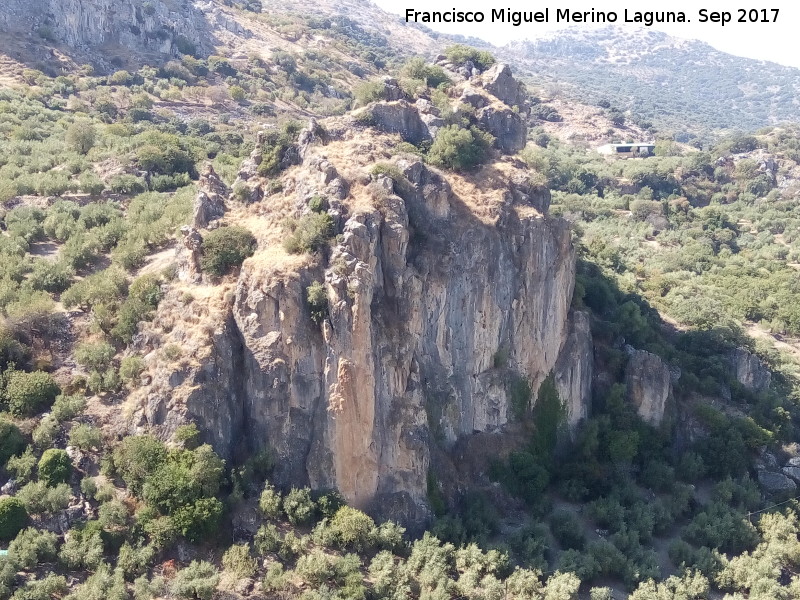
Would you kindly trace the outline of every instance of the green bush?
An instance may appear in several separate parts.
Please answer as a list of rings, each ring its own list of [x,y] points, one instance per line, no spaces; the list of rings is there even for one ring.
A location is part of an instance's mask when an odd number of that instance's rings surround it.
[[[248,578],[254,576],[257,570],[257,563],[250,553],[250,546],[247,544],[234,544],[223,554],[222,561],[223,568],[228,572],[233,574],[238,578]]]
[[[446,48],[444,53],[448,61],[457,66],[463,66],[467,61],[471,61],[478,69],[482,71],[494,64],[495,58],[487,51],[481,51],[466,45],[460,44],[455,44]]]
[[[4,467],[9,458],[18,455],[24,451],[27,445],[20,429],[14,424],[9,421],[0,419],[0,467]]]
[[[259,507],[266,518],[273,520],[281,516],[281,496],[269,482],[267,482],[259,500]]]
[[[6,466],[7,470],[13,474],[19,485],[24,484],[31,480],[37,463],[36,457],[31,446],[28,446],[24,452],[17,456],[12,456],[9,460]]]
[[[23,503],[18,498],[10,497],[0,498],[0,541],[7,542],[13,540],[24,527],[28,520],[28,514]]]
[[[53,262],[46,260],[39,260],[35,262],[28,281],[34,290],[41,290],[53,293],[59,293],[65,290],[70,284],[74,275],[73,270],[65,264],[60,262]]]
[[[584,547],[585,539],[583,529],[579,520],[572,511],[562,510],[557,510],[550,516],[550,526],[554,536],[561,546],[567,549],[573,549],[580,550]]]
[[[127,436],[113,451],[113,464],[118,473],[134,493],[140,493],[143,485],[147,478],[167,461],[167,450],[164,444],[152,436],[143,435],[141,436]]]
[[[306,289],[307,299],[311,315],[311,320],[318,324],[324,320],[328,314],[328,305],[327,290],[322,282],[316,281]]]
[[[283,508],[290,522],[294,525],[299,525],[306,524],[314,519],[316,511],[316,507],[308,488],[299,489],[293,488],[283,499]]]
[[[79,365],[91,370],[102,371],[107,369],[116,353],[114,347],[106,342],[83,342],[76,347],[75,354],[75,358]]]
[[[321,525],[325,531],[324,537],[326,545],[331,545],[340,549],[361,552],[367,550],[372,546],[375,523],[368,515],[356,509],[343,505],[326,525]]]
[[[60,483],[66,483],[72,472],[72,464],[70,459],[65,450],[51,448],[45,451],[39,461],[38,466],[38,471],[39,479],[45,482],[48,486],[53,487]]]
[[[429,161],[434,165],[459,171],[469,169],[486,161],[489,156],[491,148],[495,139],[489,134],[480,130],[473,126],[468,129],[464,129],[457,125],[449,125],[440,130],[429,151],[428,156]]]
[[[321,248],[328,240],[332,238],[335,232],[334,222],[331,216],[326,212],[324,213],[311,213],[303,216],[297,221],[290,224],[290,233],[283,243],[284,249],[291,254],[297,254],[314,252]]]
[[[210,563],[203,561],[192,561],[187,567],[179,571],[170,584],[170,592],[177,597],[187,600],[211,600],[219,580],[219,575],[215,567]]]
[[[30,416],[51,405],[60,392],[60,388],[51,375],[40,371],[30,373],[15,371],[9,376],[6,392],[10,411],[14,416],[21,417]]]
[[[51,414],[59,423],[70,420],[82,413],[85,409],[86,405],[86,399],[81,396],[58,395],[51,409]]]
[[[190,542],[197,543],[210,538],[217,532],[222,519],[224,508],[222,503],[217,498],[200,498],[192,504],[180,506],[172,516],[176,527]]]
[[[26,508],[29,514],[50,514],[66,508],[69,504],[71,493],[70,487],[64,483],[58,484],[54,487],[48,486],[45,481],[29,482],[18,491],[16,497],[22,501]]]
[[[221,276],[229,272],[232,268],[240,266],[244,260],[254,254],[256,245],[255,237],[245,228],[237,226],[222,227],[211,232],[204,238],[202,247],[201,268],[212,275]]]
[[[133,384],[145,369],[144,358],[134,355],[123,358],[120,363],[119,374],[123,381],[130,384]]]
[[[81,423],[76,425],[70,430],[69,437],[69,445],[74,446],[84,451],[89,451],[101,448],[102,439],[100,430],[91,425]]]
[[[355,99],[355,106],[364,106],[372,102],[383,100],[385,97],[385,87],[382,81],[368,81],[357,85],[353,90],[353,94]]]
[[[95,143],[95,131],[94,127],[90,122],[83,120],[79,120],[72,124],[67,130],[65,136],[65,140],[68,146],[80,154],[86,154],[91,150]]]

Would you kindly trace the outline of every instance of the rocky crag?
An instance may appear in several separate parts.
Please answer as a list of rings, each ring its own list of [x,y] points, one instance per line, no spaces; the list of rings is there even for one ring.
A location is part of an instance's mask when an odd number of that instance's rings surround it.
[[[287,154],[300,163],[283,171],[279,194],[255,173],[258,156],[246,160],[239,180],[249,186],[244,202],[230,198],[222,221],[264,226],[256,256],[245,262],[236,281],[215,306],[205,305],[217,326],[203,336],[190,333],[193,316],[181,315],[186,327],[171,334],[193,358],[175,366],[156,361],[151,384],[139,392],[134,422],[167,433],[189,418],[197,422],[219,453],[231,460],[267,448],[274,457],[276,483],[338,490],[354,505],[410,524],[423,522],[428,516],[426,483],[435,453],[437,466],[452,459],[449,451],[473,435],[496,436],[513,428],[535,402],[540,383],[552,372],[572,428],[588,415],[592,380],[592,345],[588,313],[570,311],[575,275],[575,254],[567,222],[547,215],[549,192],[531,183],[517,159],[501,158],[472,175],[443,174],[410,155],[393,155],[392,145],[414,134],[433,137],[418,108],[402,99],[370,105],[377,129],[363,130],[348,117],[310,124]],[[289,256],[280,246],[280,221],[310,213],[310,199],[323,197],[340,234],[328,251],[317,255]],[[306,290],[314,282],[323,283],[327,304],[324,319],[313,319]],[[220,191],[201,189],[194,211],[203,215]],[[187,246],[202,246],[203,218],[187,231]],[[502,101],[481,88],[487,104],[514,115]],[[201,285],[193,264],[189,264],[187,285]],[[519,394],[519,381],[529,382],[531,397]],[[158,345],[144,333],[139,345]],[[184,263],[197,253],[183,249]]]

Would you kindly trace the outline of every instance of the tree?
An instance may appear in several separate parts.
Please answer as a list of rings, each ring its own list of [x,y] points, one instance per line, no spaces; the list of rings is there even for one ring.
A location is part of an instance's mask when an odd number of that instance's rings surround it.
[[[17,535],[24,527],[28,520],[28,514],[23,504],[18,498],[12,497],[8,497],[0,499],[0,541],[7,542],[14,539]]]
[[[167,461],[167,450],[163,443],[150,435],[130,436],[124,439],[115,449],[113,455],[113,462],[116,470],[131,490],[135,493],[140,493],[146,478]]]
[[[22,433],[17,426],[9,421],[4,420],[0,420],[0,466],[5,466],[8,459],[19,454],[25,450],[26,443]]]
[[[65,450],[51,448],[44,452],[38,464],[38,469],[39,479],[44,482],[49,486],[54,486],[60,483],[66,483],[71,475],[72,469],[72,464],[70,459]]]
[[[450,125],[440,130],[428,153],[428,158],[432,164],[442,167],[457,170],[463,170],[471,168],[485,161],[494,142],[494,138],[489,134],[480,130],[473,126],[468,129],[461,128],[457,125]]]
[[[79,120],[72,124],[66,131],[65,140],[68,146],[80,154],[86,154],[91,150],[95,143],[95,131],[94,127],[89,121],[83,120]]]
[[[17,417],[30,416],[51,405],[61,390],[51,375],[40,371],[30,373],[19,371],[13,371],[9,378],[6,390],[10,412]]]
[[[203,270],[217,276],[221,276],[229,272],[232,268],[240,266],[244,260],[254,254],[256,245],[255,237],[245,228],[237,226],[221,227],[213,231],[204,238],[202,248],[201,266]]]

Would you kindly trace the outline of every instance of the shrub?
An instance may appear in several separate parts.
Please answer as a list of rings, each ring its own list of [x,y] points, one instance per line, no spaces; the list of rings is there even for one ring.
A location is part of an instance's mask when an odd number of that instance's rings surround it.
[[[576,516],[572,512],[565,510],[558,510],[553,513],[550,518],[550,526],[554,536],[564,548],[579,550],[583,548],[585,540],[583,530],[580,522]]]
[[[30,416],[51,405],[61,390],[51,375],[40,371],[29,373],[18,371],[14,371],[9,378],[6,390],[10,412],[15,416],[19,417]]]
[[[427,64],[423,58],[419,57],[414,57],[406,62],[400,70],[401,77],[408,78],[412,80],[420,80],[430,87],[435,88],[443,84],[449,84],[450,80],[444,70],[439,66]]]
[[[34,263],[34,266],[28,280],[31,286],[35,290],[41,290],[53,293],[59,293],[65,290],[70,284],[74,274],[71,268],[63,263],[59,262],[53,262],[46,260],[39,260]]]
[[[177,428],[173,436],[173,440],[184,448],[189,449],[194,449],[198,447],[200,443],[200,432],[195,423],[189,423],[191,424],[182,425]]]
[[[19,570],[29,570],[35,568],[38,564],[56,557],[57,534],[43,531],[32,528],[28,528],[21,531],[8,547],[8,557]]]
[[[114,468],[134,493],[140,493],[145,480],[167,461],[167,450],[163,443],[151,436],[146,435],[142,436],[128,436],[114,449],[113,456]]]
[[[0,420],[0,467],[5,466],[6,462],[13,456],[18,455],[24,451],[27,445],[20,429],[14,424],[5,420]]]
[[[327,525],[326,543],[330,543],[339,548],[361,552],[368,549],[372,544],[372,535],[375,528],[375,523],[369,516],[358,510],[344,505],[337,512]]]
[[[6,467],[9,472],[14,474],[18,484],[23,484],[31,480],[35,467],[36,469],[37,460],[32,447],[28,446],[22,454],[18,456],[12,456],[9,460]]]
[[[433,143],[428,154],[429,161],[436,166],[457,170],[463,170],[471,168],[483,162],[487,159],[494,140],[491,135],[480,130],[473,126],[468,129],[461,128],[457,125],[450,125],[441,129]]]
[[[355,106],[364,106],[372,102],[382,100],[385,98],[385,87],[382,81],[368,81],[358,85],[353,89],[353,93],[355,100]]]
[[[326,213],[312,213],[305,215],[292,225],[293,229],[282,245],[289,254],[298,254],[318,251],[334,234],[334,222],[331,216]]]
[[[203,561],[192,561],[188,566],[177,573],[170,586],[171,593],[178,597],[188,600],[211,600],[219,580],[219,576],[215,567],[210,563]]]
[[[458,66],[462,66],[469,61],[473,63],[478,69],[482,71],[494,64],[495,58],[487,51],[480,51],[472,47],[461,44],[455,44],[446,48],[444,52],[448,61]]]
[[[113,346],[105,342],[85,342],[78,345],[75,351],[75,358],[78,363],[85,368],[92,370],[102,371],[108,368],[116,352]]]
[[[63,509],[68,506],[71,493],[70,487],[64,483],[58,484],[54,487],[50,487],[43,481],[30,482],[24,486],[17,492],[17,496],[24,504],[29,514],[49,514]]]
[[[0,541],[8,542],[15,538],[19,532],[23,529],[28,520],[28,514],[23,503],[18,498],[10,497],[0,499]]]
[[[294,525],[300,525],[308,523],[314,518],[316,508],[308,488],[299,489],[294,488],[283,498],[283,508],[290,522]]]
[[[100,430],[93,426],[86,424],[76,424],[71,430],[69,434],[69,445],[74,446],[82,450],[87,451],[100,448],[102,440]]]
[[[141,375],[145,368],[145,364],[143,358],[135,355],[123,358],[120,363],[119,375],[125,383],[134,383],[137,378]]]
[[[103,554],[103,544],[100,531],[91,527],[85,527],[81,529],[70,529],[68,538],[62,546],[59,553],[59,558],[64,565],[71,569],[79,569],[96,570],[102,562]]]
[[[172,518],[176,526],[186,539],[195,543],[208,539],[215,534],[222,520],[223,507],[221,502],[215,498],[201,498],[193,504],[182,506],[175,511]]]
[[[265,488],[262,493],[259,500],[259,507],[264,515],[268,519],[277,519],[281,513],[281,496],[270,483],[266,483]]]
[[[72,419],[83,412],[86,406],[86,400],[83,396],[71,395],[59,395],[56,399],[52,407],[51,414],[58,422],[63,422]]]
[[[65,140],[68,146],[80,154],[86,154],[91,150],[95,143],[95,131],[93,126],[89,121],[81,120],[72,124],[66,131]]]
[[[51,448],[45,451],[39,461],[38,466],[38,471],[39,479],[51,487],[61,483],[66,483],[72,473],[72,466],[70,458],[64,450]]]
[[[315,282],[307,288],[307,299],[311,314],[311,320],[318,324],[324,320],[328,314],[328,304],[327,291],[324,284],[316,280]]]
[[[41,420],[32,433],[32,438],[35,445],[39,448],[45,449],[52,446],[60,430],[59,423],[53,415],[50,414],[41,419]]]
[[[248,544],[235,544],[228,549],[224,554],[222,560],[223,568],[228,572],[233,574],[239,578],[244,578],[253,577],[257,570],[257,562],[250,554],[250,548]]]
[[[222,276],[235,267],[239,267],[245,259],[253,255],[256,244],[255,238],[247,229],[237,226],[230,226],[217,229],[209,233],[203,241],[202,249],[201,266],[203,270],[217,276]]]
[[[245,90],[241,87],[237,85],[229,87],[229,92],[233,100],[239,103],[243,102],[247,96]]]

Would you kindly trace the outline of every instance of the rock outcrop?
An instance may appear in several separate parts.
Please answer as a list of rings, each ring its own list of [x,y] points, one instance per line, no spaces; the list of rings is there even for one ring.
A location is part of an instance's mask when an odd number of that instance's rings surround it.
[[[191,2],[176,3],[165,0],[155,0],[145,3],[134,0],[4,0],[0,16],[0,30],[27,33],[46,31],[50,37],[78,51],[95,50],[104,46],[106,54],[109,47],[115,45],[128,50],[167,55],[176,54],[179,50],[185,52],[192,46],[199,50],[204,48],[211,39],[211,35],[204,9]],[[95,55],[102,62],[114,58],[98,51]],[[219,8],[212,5],[219,19],[224,17]]]
[[[214,170],[212,165],[208,163],[200,176],[198,183],[198,192],[193,207],[192,226],[197,229],[207,228],[212,221],[222,218],[225,212],[225,200],[230,193],[229,188],[219,177]]]
[[[757,479],[760,486],[769,497],[778,501],[792,497],[795,493],[797,489],[797,484],[790,478],[786,474],[764,470],[757,470]]]
[[[403,140],[416,145],[432,139],[430,132],[416,107],[403,100],[393,102],[380,102],[373,105],[370,109],[375,126],[379,129],[388,133],[399,133]]]
[[[663,419],[666,406],[672,390],[670,369],[666,363],[657,355],[641,350],[632,349],[626,369],[626,388],[629,401],[633,403],[642,419],[654,426],[660,425]]]
[[[510,109],[493,106],[489,106],[478,110],[477,115],[478,121],[481,127],[493,135],[496,139],[496,145],[502,152],[512,154],[524,149],[527,139],[527,126],[522,118],[516,113]]]
[[[737,348],[730,353],[729,358],[733,375],[739,383],[747,389],[756,392],[760,392],[765,390],[769,387],[771,380],[771,373],[758,357],[747,350],[743,348]]]
[[[593,368],[593,345],[589,313],[584,311],[572,311],[570,321],[570,325],[567,338],[555,367],[555,384],[560,398],[565,408],[567,426],[570,432],[574,432],[579,424],[590,416]]]
[[[402,185],[381,174],[360,192],[378,201],[340,206],[341,235],[324,264],[299,261],[292,270],[255,258],[243,264],[227,320],[213,333],[213,350],[197,365],[160,378],[148,393],[138,425],[162,425],[166,434],[179,418],[195,420],[219,453],[230,461],[267,448],[275,459],[274,479],[277,484],[339,490],[350,503],[380,515],[418,524],[428,518],[426,480],[434,452],[445,454],[472,435],[495,436],[506,430],[514,419],[511,383],[523,377],[530,380],[534,399],[540,383],[554,370],[573,425],[586,415],[591,374],[591,340],[586,313],[569,314],[575,273],[575,257],[568,224],[521,205],[510,191],[492,196],[492,218],[476,216],[453,191],[443,175],[416,160],[397,160],[396,167],[406,175]],[[343,166],[314,152],[303,161],[303,180],[321,186]],[[326,319],[313,321],[305,290],[315,281],[324,282],[327,298]],[[294,173],[295,193],[306,194],[307,188]],[[177,405],[175,386],[187,397]],[[185,236],[189,247],[194,235],[190,229]],[[502,366],[496,359],[502,349]]]
[[[482,76],[485,89],[510,107],[518,106],[522,108],[526,105],[527,95],[524,85],[514,79],[510,68],[507,64],[497,63],[484,72]]]

